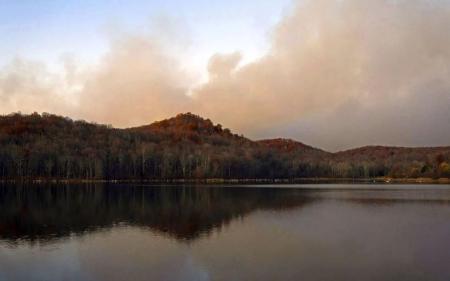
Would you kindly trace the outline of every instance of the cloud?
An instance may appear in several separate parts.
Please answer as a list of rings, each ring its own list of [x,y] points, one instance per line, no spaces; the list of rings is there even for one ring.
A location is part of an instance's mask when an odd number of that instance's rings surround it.
[[[14,111],[32,112],[37,111],[42,111],[55,112],[61,114],[66,110],[67,101],[65,96],[57,92],[58,87],[61,89],[65,87],[65,81],[60,77],[51,74],[44,64],[27,60],[17,58],[0,70],[0,112],[8,113]]]
[[[396,1],[316,0],[299,2],[293,11],[275,28],[271,51],[260,60],[222,74],[213,73],[214,78],[197,90],[201,111],[213,118],[256,137],[271,137],[278,134],[287,135],[331,149],[337,149],[365,144],[427,145],[448,144],[450,115],[450,37],[444,35],[450,23],[450,1]],[[289,128],[283,131],[278,128]]]
[[[23,61],[14,62],[0,72],[0,96],[4,102],[0,106],[0,111],[53,111],[121,127],[144,124],[185,111],[192,111],[254,138],[271,137],[278,135],[287,136],[334,150],[366,144],[421,145],[448,145],[450,116],[450,37],[446,36],[450,25],[450,2],[434,0],[366,0],[308,0],[296,2],[292,9],[272,31],[270,50],[262,58],[244,65],[240,53],[218,54],[212,56],[208,65],[209,81],[195,87],[191,76],[181,65],[179,49],[170,48],[167,38],[158,41],[158,36],[141,36],[121,35],[111,42],[110,51],[95,65],[84,71],[72,71],[76,66],[72,63],[67,64],[65,73],[56,76],[49,73],[44,66]]]
[[[189,86],[187,76],[180,68],[179,63],[163,52],[157,41],[139,37],[126,37],[115,42],[110,51],[103,59],[100,65],[87,77],[80,95],[80,114],[88,119],[106,123],[111,123],[117,126],[127,126],[140,125],[188,110],[190,106],[190,99],[185,94]]]

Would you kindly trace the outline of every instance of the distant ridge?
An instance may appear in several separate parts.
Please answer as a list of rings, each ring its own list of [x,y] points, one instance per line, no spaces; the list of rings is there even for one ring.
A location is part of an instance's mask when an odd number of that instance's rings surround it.
[[[297,150],[302,150],[306,151],[310,150],[319,151],[325,153],[330,153],[320,149],[307,145],[301,142],[296,141],[291,139],[280,138],[277,138],[273,139],[268,139],[258,140],[257,142],[267,146],[267,147],[276,149],[280,151],[291,152]]]
[[[317,177],[326,178],[368,178],[383,177],[406,178],[450,178],[450,147],[420,147],[416,148],[377,146],[367,146],[334,153],[327,152],[291,139],[276,138],[254,141],[239,135],[233,134],[230,130],[192,113],[179,114],[174,117],[143,126],[124,129],[116,129],[109,126],[73,120],[69,118],[50,114],[36,114],[24,115],[16,113],[8,115],[0,116],[0,179],[91,179],[116,180],[224,179],[288,179]]]

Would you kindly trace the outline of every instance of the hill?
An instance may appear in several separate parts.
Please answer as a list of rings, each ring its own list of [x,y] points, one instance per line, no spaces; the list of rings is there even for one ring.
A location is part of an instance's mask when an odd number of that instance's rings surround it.
[[[397,177],[402,178],[433,177],[450,177],[450,147],[413,148],[370,146],[332,153],[289,139],[275,139],[254,141],[235,134],[210,120],[190,113],[180,114],[175,117],[144,126],[125,129],[119,129],[49,114],[35,114],[30,115],[14,114],[0,116],[0,179],[67,179],[110,180],[163,180],[186,179],[287,179],[316,177],[341,178]]]

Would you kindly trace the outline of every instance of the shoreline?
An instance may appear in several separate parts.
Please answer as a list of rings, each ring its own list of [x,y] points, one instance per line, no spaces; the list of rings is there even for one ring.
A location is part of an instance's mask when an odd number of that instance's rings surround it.
[[[150,179],[138,180],[129,179],[113,180],[85,179],[0,179],[0,183],[33,183],[38,184],[42,183],[65,184],[97,184],[101,183],[112,184],[128,184],[135,183],[158,184],[334,184],[338,183],[347,184],[428,184],[450,184],[450,178],[439,178],[435,179],[431,178],[399,178],[379,177],[377,178],[306,178],[284,179],[222,179],[218,178],[202,179],[160,179],[154,180]]]

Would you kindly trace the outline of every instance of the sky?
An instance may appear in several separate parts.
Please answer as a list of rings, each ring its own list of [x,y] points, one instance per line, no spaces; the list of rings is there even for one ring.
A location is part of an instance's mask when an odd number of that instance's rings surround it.
[[[0,0],[0,115],[15,112],[48,112],[120,127],[143,125],[184,112],[193,112],[254,139],[278,137],[292,138],[327,150],[334,151],[365,145],[428,146],[450,145],[450,35],[450,0],[310,0],[154,1],[14,0]]]
[[[210,56],[218,52],[225,53],[240,50],[248,61],[263,55],[268,46],[267,37],[271,27],[279,21],[284,11],[290,4],[288,0],[273,1],[267,0],[248,0],[244,1],[234,0],[229,1],[207,0],[184,1],[178,0],[133,0],[129,1],[107,0],[54,0],[50,1],[38,0],[0,0],[0,33],[4,39],[0,47],[0,66],[17,57],[23,57],[46,62],[56,68],[62,57],[69,55],[86,64],[96,60],[108,50],[110,39],[118,32],[144,34],[155,32],[166,40],[171,40],[170,36],[177,36],[181,42],[176,42],[187,48],[191,57],[186,64],[203,74],[207,62]]]

